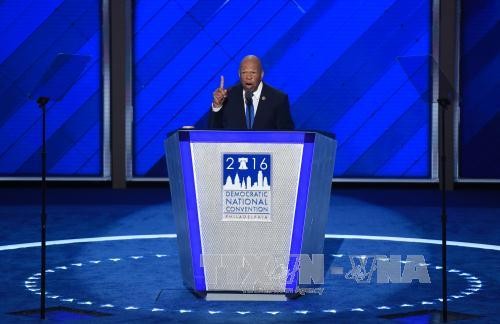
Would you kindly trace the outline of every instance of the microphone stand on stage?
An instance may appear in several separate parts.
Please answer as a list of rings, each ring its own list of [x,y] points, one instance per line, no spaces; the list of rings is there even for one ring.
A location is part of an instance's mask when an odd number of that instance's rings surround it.
[[[446,164],[445,133],[445,113],[451,103],[447,98],[442,98],[437,100],[440,108],[439,112],[440,124],[440,172],[441,208],[441,213],[442,259],[442,310],[443,322],[447,322],[448,318],[447,287],[447,222],[446,199]]]
[[[83,72],[85,67],[91,60],[91,56],[63,53],[58,53],[49,66],[32,91],[28,92],[28,99],[36,99],[36,103],[42,112],[42,133],[41,162],[41,189],[42,193],[41,212],[41,247],[40,284],[40,318],[45,320],[46,314],[46,238],[47,216],[46,208],[47,206],[47,162],[46,123],[47,105],[50,100],[56,102],[65,96],[66,92],[73,86]]]
[[[46,106],[49,101],[49,97],[39,97],[36,102],[42,111],[42,139],[41,158],[42,162],[41,179],[42,198],[41,211],[41,273],[40,318],[45,320],[45,309],[46,287],[46,217],[46,191],[47,187],[46,178]]]

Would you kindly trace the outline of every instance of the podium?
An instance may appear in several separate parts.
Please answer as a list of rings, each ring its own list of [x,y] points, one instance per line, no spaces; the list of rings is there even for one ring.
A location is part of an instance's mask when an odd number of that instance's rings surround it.
[[[184,284],[195,293],[209,300],[283,300],[301,293],[301,289],[321,284],[324,275],[323,254],[325,228],[327,220],[336,147],[336,140],[330,136],[314,132],[290,131],[224,131],[180,130],[168,136],[165,146],[180,260]]]

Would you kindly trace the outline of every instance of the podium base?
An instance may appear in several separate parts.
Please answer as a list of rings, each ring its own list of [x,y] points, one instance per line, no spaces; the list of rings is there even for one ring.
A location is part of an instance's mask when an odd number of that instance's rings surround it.
[[[288,299],[285,294],[269,294],[247,293],[210,293],[210,292],[206,294],[205,299],[207,301],[287,301]]]

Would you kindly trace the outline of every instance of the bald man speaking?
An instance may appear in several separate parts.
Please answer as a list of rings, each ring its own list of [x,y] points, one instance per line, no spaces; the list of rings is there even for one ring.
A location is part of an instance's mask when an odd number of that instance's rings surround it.
[[[209,127],[217,129],[227,129],[240,130],[244,129],[255,130],[289,130],[294,129],[294,123],[291,116],[288,96],[284,93],[270,86],[262,81],[264,74],[263,68],[259,58],[253,55],[247,55],[240,63],[239,73],[240,83],[228,89],[224,89],[224,77],[221,76],[219,87],[214,91],[212,105],[209,118]]]

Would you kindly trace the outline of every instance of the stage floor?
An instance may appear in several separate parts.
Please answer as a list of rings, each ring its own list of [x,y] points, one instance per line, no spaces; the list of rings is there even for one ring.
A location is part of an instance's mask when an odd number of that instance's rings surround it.
[[[114,323],[135,321],[158,322],[174,321],[191,322],[282,322],[287,321],[390,322],[382,316],[441,308],[440,192],[436,189],[369,187],[337,189],[334,185],[325,244],[325,283],[321,290],[310,291],[300,298],[284,302],[241,302],[207,301],[197,298],[182,286],[174,224],[168,188],[135,188],[124,190],[97,188],[49,188],[48,198],[47,307],[67,307],[81,312],[68,318],[65,312],[52,312],[47,315],[54,321],[73,319]],[[500,271],[500,190],[462,189],[449,193],[448,218],[448,286],[450,311],[478,316],[463,322],[499,322]],[[39,308],[40,275],[39,261],[40,190],[36,188],[0,188],[0,207],[0,322],[35,321],[37,316],[13,315],[9,313]],[[401,270],[407,265],[406,261],[416,255],[424,258],[431,283],[381,283],[374,268],[371,277],[353,278],[351,269],[364,257],[367,275],[374,258],[401,256]],[[109,314],[95,319],[96,313]],[[419,323],[427,323],[423,317]]]

